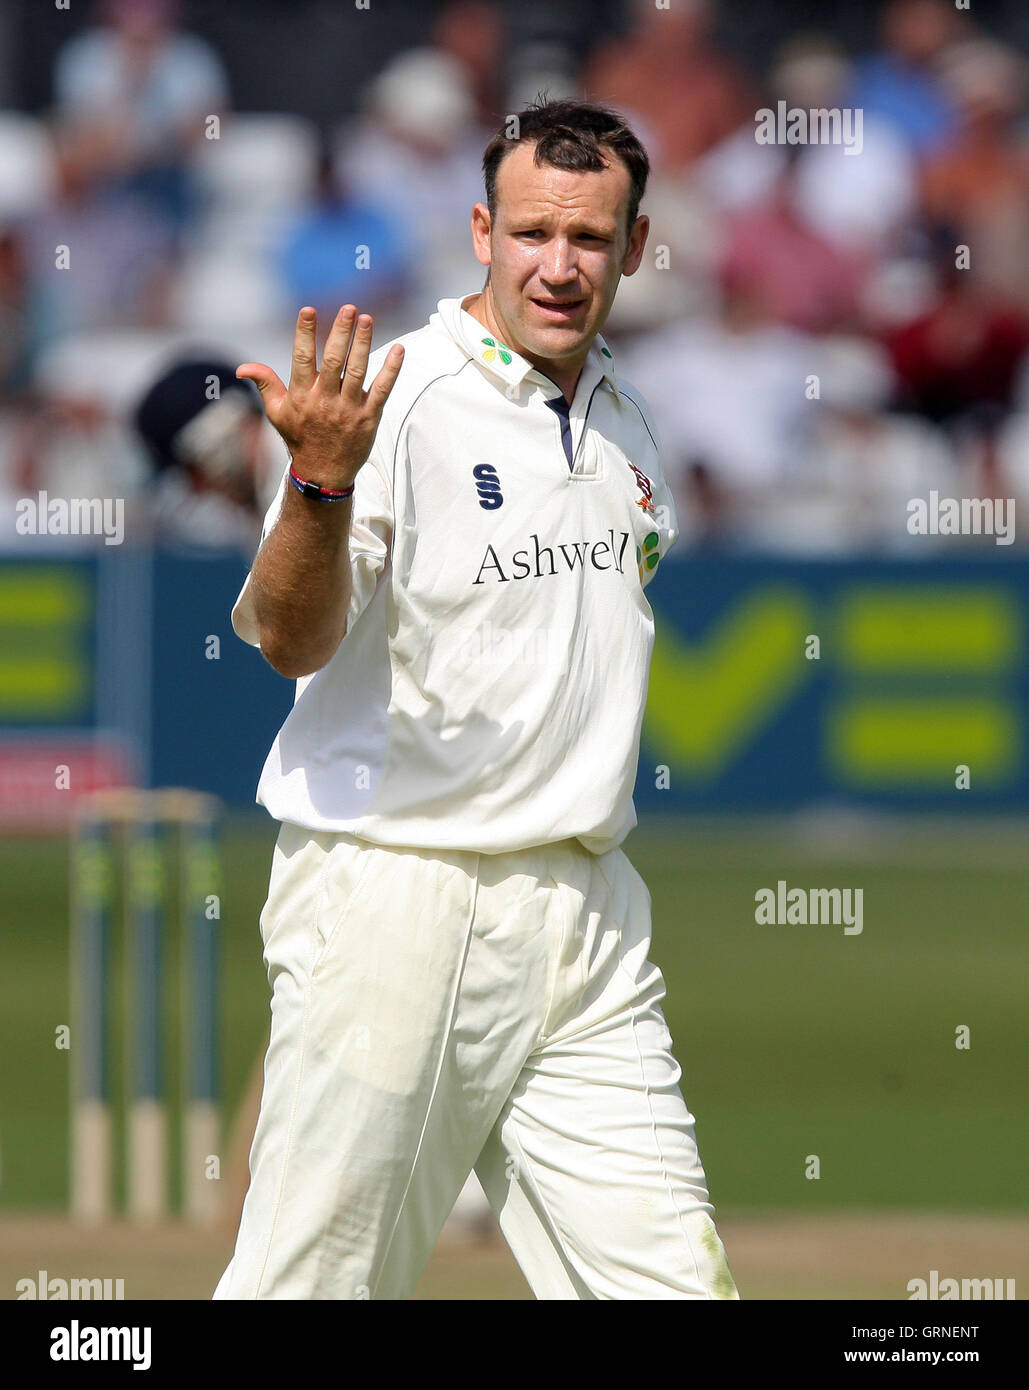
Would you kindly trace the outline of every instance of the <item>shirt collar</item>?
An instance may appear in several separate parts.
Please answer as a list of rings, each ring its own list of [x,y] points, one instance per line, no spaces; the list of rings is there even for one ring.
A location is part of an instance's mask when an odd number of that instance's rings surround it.
[[[441,299],[429,322],[443,328],[454,341],[489,374],[506,386],[521,383],[530,373],[556,390],[555,384],[512,348],[496,339],[482,324],[461,306],[472,295],[461,298]],[[606,379],[620,400],[612,353],[601,335],[597,334],[592,342],[583,370],[597,380]]]

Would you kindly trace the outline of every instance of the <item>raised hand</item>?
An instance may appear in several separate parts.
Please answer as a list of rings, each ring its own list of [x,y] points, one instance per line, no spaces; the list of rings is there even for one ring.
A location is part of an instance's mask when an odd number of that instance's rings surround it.
[[[369,455],[385,403],[395,383],[403,361],[403,347],[395,343],[367,392],[363,388],[370,353],[373,321],[371,315],[359,314],[354,304],[341,307],[326,342],[320,372],[316,363],[317,312],[311,307],[302,308],[298,316],[288,390],[274,371],[263,363],[244,363],[236,371],[237,378],[253,381],[261,394],[267,418],[285,442],[299,474],[325,488],[346,490]]]

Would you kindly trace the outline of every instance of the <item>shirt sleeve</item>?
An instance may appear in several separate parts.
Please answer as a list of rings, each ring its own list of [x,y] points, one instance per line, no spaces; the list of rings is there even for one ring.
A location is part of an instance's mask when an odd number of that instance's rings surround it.
[[[391,481],[392,467],[387,454],[384,430],[380,427],[371,453],[355,479],[349,545],[352,568],[352,588],[346,627],[348,632],[372,598],[389,556],[394,524]],[[252,609],[251,569],[233,607],[231,617],[233,629],[242,640],[255,647],[260,647],[258,630]],[[265,516],[261,538],[262,545],[279,517],[286,489],[290,486],[287,464],[277,493]],[[341,504],[329,502],[313,502],[309,505],[332,506]]]

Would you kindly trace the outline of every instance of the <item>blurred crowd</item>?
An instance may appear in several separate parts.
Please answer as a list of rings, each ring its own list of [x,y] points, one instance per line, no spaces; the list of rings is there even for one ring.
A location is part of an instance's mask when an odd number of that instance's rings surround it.
[[[628,3],[625,33],[601,35],[585,54],[554,44],[514,49],[501,6],[478,0],[443,4],[426,45],[398,53],[366,83],[357,116],[325,131],[301,115],[235,111],[224,61],[206,40],[185,30],[174,0],[99,0],[90,27],[67,40],[54,65],[52,107],[44,118],[0,111],[0,532],[7,547],[26,544],[14,521],[20,497],[125,497],[132,530],[170,544],[252,547],[285,459],[250,387],[233,382],[238,361],[264,360],[286,378],[296,308],[314,303],[324,327],[348,300],[375,314],[377,343],[422,325],[439,299],[467,295],[483,284],[467,231],[472,204],[482,199],[481,150],[506,115],[546,92],[612,103],[626,115],[651,154],[650,241],[641,271],[623,283],[605,333],[619,370],[650,401],[688,546],[798,554],[927,554],[968,542],[908,533],[908,501],[929,496],[1029,499],[1029,153],[1024,56],[948,0],[889,0],[880,6],[875,50],[848,54],[825,33],[794,34],[760,73],[746,70],[718,44],[713,0]],[[755,113],[784,101],[789,109],[852,109],[863,113],[860,152],[838,144],[759,144]]]

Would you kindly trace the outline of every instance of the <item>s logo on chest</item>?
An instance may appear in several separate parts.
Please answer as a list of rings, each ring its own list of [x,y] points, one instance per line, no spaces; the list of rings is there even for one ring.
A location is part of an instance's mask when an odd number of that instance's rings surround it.
[[[472,469],[479,498],[479,504],[483,509],[492,510],[499,508],[503,503],[503,496],[501,492],[499,478],[496,470],[491,464],[479,464]]]

